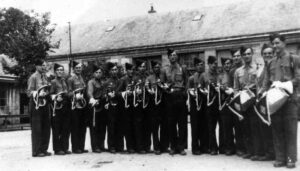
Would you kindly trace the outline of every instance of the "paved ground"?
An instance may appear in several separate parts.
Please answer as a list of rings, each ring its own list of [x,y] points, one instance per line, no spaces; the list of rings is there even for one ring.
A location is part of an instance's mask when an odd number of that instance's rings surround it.
[[[234,156],[229,157],[224,155],[212,156],[206,154],[194,157],[189,149],[187,156],[171,156],[167,154],[164,154],[157,156],[153,154],[141,155],[136,154],[132,155],[116,154],[103,153],[99,154],[90,153],[82,154],[75,154],[64,156],[54,156],[39,158],[31,158],[31,152],[30,131],[16,131],[12,132],[0,132],[0,171],[41,171],[45,170],[58,171],[74,171],[78,170],[82,171],[87,170],[114,170],[118,171],[123,170],[144,171],[142,170],[157,171],[155,170],[172,171],[177,170],[181,171],[186,170],[190,171],[197,170],[205,170],[212,171],[216,170],[229,171],[239,170],[246,171],[274,170],[271,162],[254,162]],[[90,151],[90,141],[88,137],[86,147]],[[298,162],[295,170],[299,170],[300,166],[299,162]],[[285,168],[279,168],[278,171],[283,170],[289,170]],[[49,152],[52,150],[52,144],[50,144]],[[298,145],[300,143],[300,136],[298,136]],[[300,134],[299,124],[298,131],[298,135]],[[298,149],[298,155],[300,150]]]

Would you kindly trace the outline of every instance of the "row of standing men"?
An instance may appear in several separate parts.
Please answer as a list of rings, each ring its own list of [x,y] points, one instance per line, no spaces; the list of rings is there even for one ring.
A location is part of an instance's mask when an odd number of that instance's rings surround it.
[[[296,91],[278,113],[272,116],[272,126],[265,125],[251,108],[243,113],[243,118],[239,117],[232,112],[227,106],[220,108],[221,99],[212,98],[214,90],[208,92],[207,97],[198,99],[192,91],[200,87],[211,87],[217,91],[222,91],[225,95],[233,95],[244,89],[251,89],[258,97],[275,82],[292,81],[295,89],[299,81],[299,57],[286,51],[285,46],[285,38],[281,35],[276,34],[270,37],[271,45],[265,44],[262,48],[261,53],[265,63],[264,67],[253,66],[252,57],[254,53],[252,47],[243,47],[232,52],[233,58],[222,58],[223,73],[219,73],[217,60],[216,56],[209,56],[207,62],[209,67],[205,73],[205,62],[198,58],[193,59],[196,72],[188,78],[187,70],[179,64],[176,51],[168,49],[168,57],[171,65],[162,70],[160,62],[151,61],[153,73],[146,72],[146,62],[138,61],[135,66],[126,62],[126,74],[119,79],[118,74],[118,67],[114,64],[109,62],[102,66],[93,65],[93,78],[86,84],[82,76],[82,65],[74,61],[73,66],[74,74],[67,79],[63,77],[64,67],[58,64],[54,64],[55,78],[49,82],[45,76],[45,61],[36,60],[36,72],[28,79],[28,93],[30,97],[30,108],[32,127],[32,155],[40,157],[50,155],[48,150],[51,124],[53,135],[53,149],[56,155],[70,154],[69,147],[69,137],[71,133],[72,153],[79,153],[88,152],[84,149],[85,145],[86,127],[90,128],[91,143],[92,151],[99,153],[107,150],[113,153],[120,152],[145,154],[151,152],[151,144],[155,154],[164,153],[186,155],[187,141],[187,114],[190,113],[191,133],[192,140],[191,148],[192,154],[197,155],[208,153],[212,155],[222,154],[231,155],[235,154],[253,160],[275,160],[274,167],[284,166],[294,167],[297,160],[297,118]],[[108,149],[105,148],[106,132]],[[124,138],[126,142],[126,147],[124,147]],[[289,62],[291,57],[294,63]],[[104,76],[106,71],[109,76]],[[217,124],[219,129],[216,134]]]

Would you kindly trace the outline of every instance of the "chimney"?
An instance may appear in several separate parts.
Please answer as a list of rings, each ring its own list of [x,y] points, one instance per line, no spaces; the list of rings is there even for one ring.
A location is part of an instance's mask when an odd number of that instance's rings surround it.
[[[147,12],[150,14],[156,13],[155,9],[154,11],[153,3],[151,3],[150,6],[150,10]]]

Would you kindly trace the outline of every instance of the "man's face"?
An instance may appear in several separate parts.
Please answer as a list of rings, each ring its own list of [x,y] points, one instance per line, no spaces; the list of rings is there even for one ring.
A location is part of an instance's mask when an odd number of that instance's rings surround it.
[[[210,64],[207,65],[209,65],[209,69],[212,71],[216,71],[217,69],[217,61],[214,62]]]
[[[273,49],[271,48],[267,48],[263,50],[263,54],[262,55],[265,61],[270,61],[273,57]]]
[[[196,64],[196,70],[199,74],[200,73],[204,72],[204,63],[202,62],[200,62]]]
[[[242,60],[240,51],[239,50],[234,53],[232,58],[233,60],[234,65],[236,65],[242,62],[240,61]]]
[[[111,76],[115,77],[115,75],[116,77],[118,73],[118,69],[117,66],[115,66],[111,68],[110,72]]]
[[[139,71],[141,72],[145,72],[146,70],[146,63],[144,61],[138,68]]]
[[[39,71],[37,72],[44,73],[48,70],[46,69],[47,67],[46,61],[45,63],[44,61],[42,65],[38,65],[37,64],[36,69]]]
[[[274,49],[276,53],[280,53],[280,52],[284,51],[285,45],[286,45],[285,42],[281,41],[279,38],[275,38],[272,42]]]
[[[159,74],[160,72],[160,65],[156,64],[158,65],[156,65],[153,67],[153,71],[155,74]]]
[[[231,68],[232,64],[230,60],[226,60],[223,67],[225,68],[223,69],[227,72],[229,72]]]
[[[102,77],[102,73],[103,74],[101,69],[98,69],[98,70],[94,72],[94,76],[96,79],[100,79]]]
[[[245,63],[250,64],[252,62],[252,58],[253,54],[251,49],[249,48],[244,52],[243,57],[243,59]]]
[[[128,69],[127,71],[127,75],[130,77],[134,76],[133,75],[133,69]]]
[[[169,60],[171,64],[173,64],[177,62],[178,58],[178,56],[176,52],[175,51],[169,55]]]
[[[81,74],[82,70],[82,66],[83,65],[79,64],[75,66],[74,69],[75,74]]]
[[[56,69],[56,73],[57,77],[61,78],[63,76],[64,72],[64,67],[60,67]]]

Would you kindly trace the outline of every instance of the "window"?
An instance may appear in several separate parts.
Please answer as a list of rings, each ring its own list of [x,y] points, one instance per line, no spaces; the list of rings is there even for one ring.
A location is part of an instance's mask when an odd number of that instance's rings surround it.
[[[195,52],[191,53],[186,53],[178,54],[179,58],[179,62],[183,65],[187,67],[187,69],[193,70],[192,69],[194,68],[193,61],[194,58],[199,58],[203,60],[204,61],[205,61],[204,52]]]

